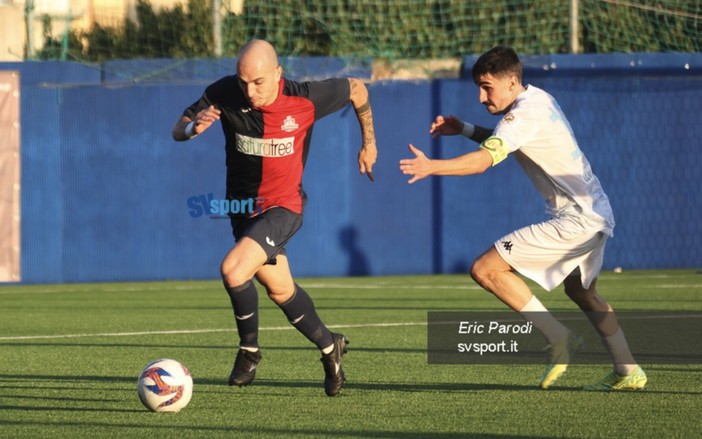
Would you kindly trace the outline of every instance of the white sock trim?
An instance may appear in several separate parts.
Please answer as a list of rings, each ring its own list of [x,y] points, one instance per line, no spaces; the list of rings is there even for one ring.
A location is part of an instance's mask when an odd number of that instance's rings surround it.
[[[520,313],[529,312],[549,312],[545,307],[535,295],[532,295],[531,299],[527,302],[521,310],[519,310]]]

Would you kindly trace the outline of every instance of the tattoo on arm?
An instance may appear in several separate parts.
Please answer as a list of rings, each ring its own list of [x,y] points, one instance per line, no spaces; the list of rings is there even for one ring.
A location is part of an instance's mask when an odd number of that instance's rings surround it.
[[[364,145],[371,144],[375,144],[375,138],[370,100],[366,96],[366,102],[358,107],[354,108],[361,128]],[[368,92],[364,89],[362,90],[363,85],[358,81],[354,79],[350,79],[350,95],[357,98],[362,92],[365,96]]]
[[[349,78],[350,89],[350,93],[351,95],[355,94],[356,91],[358,87],[358,85],[357,81],[351,78]]]
[[[370,103],[368,100],[366,103],[357,108],[356,109],[357,114],[360,115],[365,113],[369,111],[370,109]]]
[[[375,137],[373,123],[372,114],[369,103],[365,103],[361,108],[357,109],[357,115],[361,128],[363,139],[364,144],[375,144]],[[361,109],[365,109],[362,112]]]

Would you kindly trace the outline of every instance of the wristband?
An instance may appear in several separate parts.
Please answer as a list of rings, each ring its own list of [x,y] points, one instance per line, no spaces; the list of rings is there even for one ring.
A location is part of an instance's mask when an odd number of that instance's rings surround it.
[[[188,123],[188,124],[185,128],[184,133],[186,137],[191,138],[196,136],[197,135],[194,131],[195,121],[192,121]]]
[[[464,121],[463,123],[463,127],[461,133],[464,137],[471,138],[475,131],[475,126],[469,123]]]

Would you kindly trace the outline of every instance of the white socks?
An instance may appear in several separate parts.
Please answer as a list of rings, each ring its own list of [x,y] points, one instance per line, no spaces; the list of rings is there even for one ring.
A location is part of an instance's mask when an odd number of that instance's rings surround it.
[[[561,341],[568,336],[569,330],[556,319],[552,315],[534,295],[519,312],[526,320],[532,322],[535,327],[541,331],[549,343],[553,344]]]
[[[612,357],[614,365],[615,372],[621,376],[628,375],[636,369],[637,364],[632,355],[625,337],[620,326],[615,334],[610,336],[601,338],[603,344]]]
[[[533,296],[519,312],[525,319],[533,323],[534,326],[542,332],[551,345],[562,340],[568,336],[569,329],[556,320],[551,314],[535,296]],[[621,327],[612,335],[607,337],[601,337],[602,343],[613,359],[615,373],[623,376],[629,374],[635,370],[637,366],[629,347]]]

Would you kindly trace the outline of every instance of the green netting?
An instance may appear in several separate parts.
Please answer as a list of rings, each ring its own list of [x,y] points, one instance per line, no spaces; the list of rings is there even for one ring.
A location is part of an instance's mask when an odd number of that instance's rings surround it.
[[[580,41],[585,52],[699,52],[702,48],[702,2],[687,0],[644,0],[628,1],[606,0],[580,0],[580,22],[583,29]]]
[[[490,1],[468,0],[245,0],[243,11],[237,15],[223,7],[221,14],[221,52],[216,51],[210,0],[193,0],[155,11],[146,0],[137,0],[137,21],[124,20],[117,26],[96,25],[90,32],[74,32],[61,38],[47,37],[39,58],[65,58],[89,61],[132,58],[187,58],[230,57],[235,55],[244,41],[253,38],[267,39],[277,47],[281,55],[362,56],[390,59],[429,59],[458,57],[482,52],[497,44],[508,44],[523,54],[571,53],[571,4],[578,4],[578,51],[592,53],[625,52],[698,52],[702,45],[702,0],[500,0]],[[45,26],[52,26],[48,18]]]

